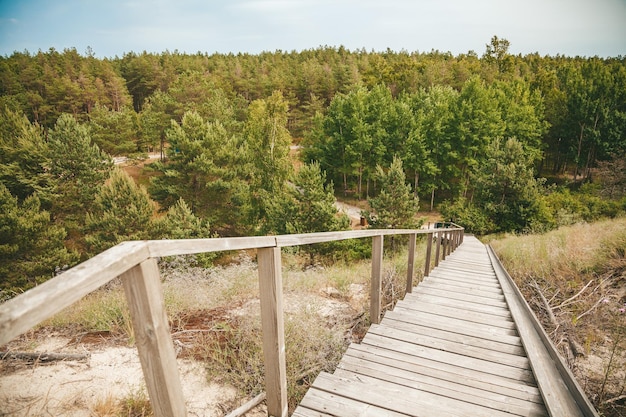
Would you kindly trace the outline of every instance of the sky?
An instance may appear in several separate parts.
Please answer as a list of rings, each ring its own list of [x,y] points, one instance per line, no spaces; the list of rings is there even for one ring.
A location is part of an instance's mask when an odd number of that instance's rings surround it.
[[[183,53],[259,53],[265,51],[299,51],[325,46],[382,51],[389,49],[396,51],[425,52],[436,50],[457,55],[475,51],[480,57],[493,36],[506,39],[510,42],[509,51],[514,54],[526,54],[611,57],[626,56],[626,0],[313,0],[0,0],[0,56],[10,56],[14,51],[35,53],[40,50],[75,48],[80,54],[86,54],[89,48],[98,58],[122,56],[126,53],[177,51]]]

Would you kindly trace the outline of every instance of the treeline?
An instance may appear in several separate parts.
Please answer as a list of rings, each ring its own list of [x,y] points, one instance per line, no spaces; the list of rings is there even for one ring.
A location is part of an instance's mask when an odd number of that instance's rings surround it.
[[[481,57],[473,52],[457,56],[435,51],[428,53],[350,51],[343,48],[325,47],[307,51],[249,54],[127,54],[110,60],[81,55],[75,50],[17,53],[0,58],[0,261],[5,288],[25,288],[49,277],[52,270],[70,265],[126,239],[201,237],[338,230],[349,226],[332,205],[334,191],[369,199],[373,212],[365,214],[375,227],[413,227],[419,196],[423,207],[435,208],[475,232],[542,230],[577,221],[616,215],[625,210],[626,92],[626,66],[623,58],[591,58],[508,54],[508,41],[494,37]],[[111,156],[140,157],[150,151],[163,151],[167,159],[148,165],[142,176],[150,181],[141,187],[112,165]],[[561,177],[566,174],[577,184],[585,178],[584,193],[574,194],[567,187],[547,186],[543,176]],[[305,165],[295,174],[289,149],[299,144]]]

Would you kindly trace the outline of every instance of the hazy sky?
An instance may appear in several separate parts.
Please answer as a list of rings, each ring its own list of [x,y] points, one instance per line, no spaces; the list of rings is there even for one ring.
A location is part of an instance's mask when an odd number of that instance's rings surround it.
[[[301,50],[315,48],[323,45],[380,51],[385,49],[428,52],[434,49],[455,55],[472,50],[481,55],[493,35],[510,40],[510,52],[524,54],[537,52],[543,55],[626,56],[626,0],[298,0],[0,0],[0,56],[26,50],[32,53],[53,47],[59,50],[74,47],[83,54],[90,46],[97,57],[121,56],[127,52],[160,52],[164,51],[224,53]]]

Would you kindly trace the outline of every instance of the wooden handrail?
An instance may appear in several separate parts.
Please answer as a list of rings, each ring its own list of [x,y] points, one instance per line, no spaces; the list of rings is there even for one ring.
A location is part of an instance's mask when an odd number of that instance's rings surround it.
[[[283,314],[282,305],[281,248],[352,239],[373,238],[372,278],[370,303],[370,320],[377,324],[380,319],[381,278],[384,236],[410,235],[407,275],[407,293],[412,283],[416,234],[427,234],[429,240],[424,275],[429,273],[432,242],[436,235],[435,265],[439,264],[439,255],[449,253],[462,242],[464,228],[448,222],[451,227],[432,229],[372,229],[353,231],[267,236],[227,238],[138,241],[123,242],[109,249],[32,289],[0,305],[0,347],[119,276],[122,280],[137,340],[137,346],[147,388],[156,416],[185,416],[186,411],[176,364],[176,359],[166,317],[156,257],[251,249],[258,249],[260,297],[268,415],[287,417],[287,398]]]

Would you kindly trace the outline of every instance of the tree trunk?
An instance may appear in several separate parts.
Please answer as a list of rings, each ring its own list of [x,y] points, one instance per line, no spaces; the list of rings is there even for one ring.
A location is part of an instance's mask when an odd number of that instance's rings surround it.
[[[582,148],[582,143],[584,134],[584,130],[585,124],[583,123],[578,125],[580,125],[580,132],[578,144],[576,163],[574,174],[574,181],[576,181],[578,176],[579,168],[580,157]]]
[[[431,194],[430,209],[431,213],[432,212],[434,208],[434,204],[435,192],[436,188],[433,187]]]

